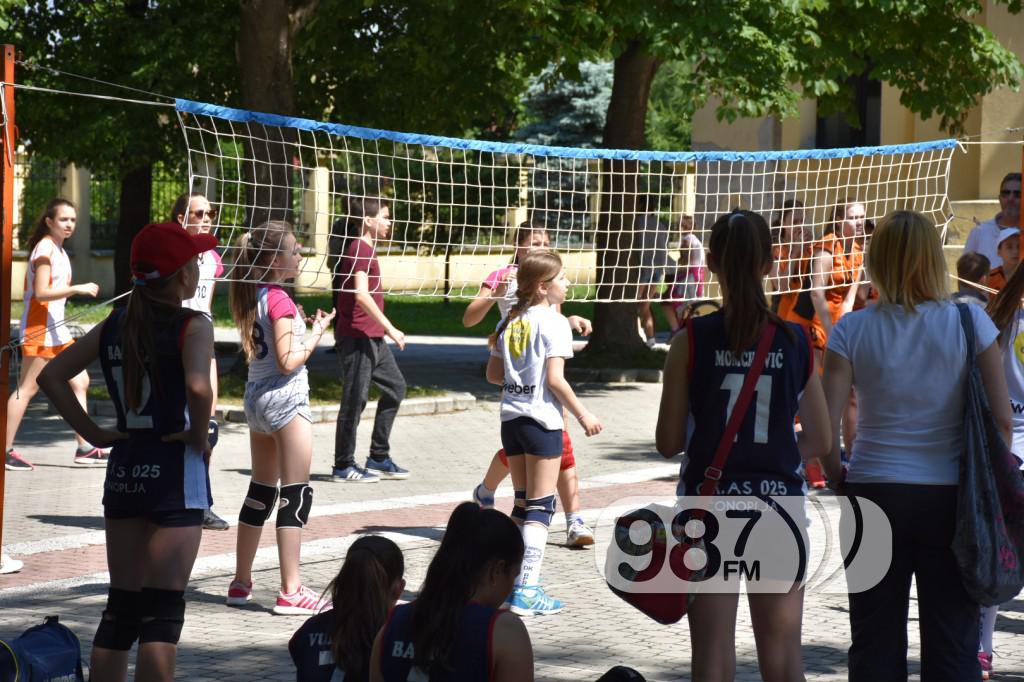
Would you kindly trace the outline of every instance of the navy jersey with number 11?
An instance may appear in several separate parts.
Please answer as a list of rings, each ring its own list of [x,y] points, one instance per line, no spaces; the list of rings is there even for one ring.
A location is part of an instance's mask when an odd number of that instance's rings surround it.
[[[797,448],[794,423],[801,395],[813,369],[813,358],[807,334],[798,324],[786,322],[793,338],[782,327],[776,327],[763,372],[756,383],[755,390],[718,484],[718,494],[751,495],[798,495],[805,493],[800,473],[801,457]],[[740,392],[756,351],[759,339],[747,350],[737,355],[730,351],[724,313],[719,311],[693,319],[688,322],[690,431],[680,482],[680,494],[696,494],[722,438],[728,418]]]

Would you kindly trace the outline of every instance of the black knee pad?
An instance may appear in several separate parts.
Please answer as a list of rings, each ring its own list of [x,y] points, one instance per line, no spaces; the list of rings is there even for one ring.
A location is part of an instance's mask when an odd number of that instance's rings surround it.
[[[108,591],[107,605],[103,613],[93,641],[94,646],[106,649],[122,651],[129,651],[139,636],[140,619],[139,610],[141,606],[142,596],[140,592],[129,591],[111,587]]]
[[[184,622],[185,607],[184,592],[178,591],[153,588],[142,588],[142,603],[139,634],[139,643],[159,642],[177,645]]]
[[[526,508],[524,505],[514,504],[510,517],[517,523],[521,525],[526,520],[527,516]],[[526,498],[526,494],[525,490],[514,490],[514,496],[516,501],[522,500],[525,504]]]
[[[277,498],[277,486],[272,486],[254,481],[250,481],[249,487],[239,515],[239,522],[253,527],[262,527],[273,512],[275,502]]]
[[[549,495],[541,498],[531,499],[526,499],[525,510],[525,521],[540,524],[548,528],[556,508],[556,500],[554,495]]]
[[[276,528],[302,528],[307,524],[312,505],[313,489],[306,483],[297,483],[281,487],[281,501],[277,512],[276,523]]]

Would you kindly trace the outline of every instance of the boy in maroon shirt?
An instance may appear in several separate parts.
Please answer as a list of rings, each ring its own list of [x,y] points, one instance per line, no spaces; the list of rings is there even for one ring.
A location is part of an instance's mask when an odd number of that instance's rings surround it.
[[[389,436],[398,410],[406,390],[405,380],[384,337],[390,337],[402,351],[405,346],[405,335],[393,325],[385,315],[379,263],[375,251],[376,241],[388,237],[391,225],[388,206],[379,198],[353,199],[350,214],[356,226],[346,243],[339,264],[339,288],[335,326],[336,347],[342,370],[343,394],[336,427],[334,480],[364,483],[376,482],[380,479],[407,479],[410,473],[395,463],[390,456]],[[371,382],[377,385],[380,392],[366,468],[359,468],[355,462],[356,430],[367,401]]]

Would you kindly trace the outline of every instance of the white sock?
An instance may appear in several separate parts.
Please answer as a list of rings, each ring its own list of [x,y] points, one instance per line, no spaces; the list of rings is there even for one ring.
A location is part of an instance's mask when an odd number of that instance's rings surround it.
[[[540,580],[541,567],[548,535],[548,527],[534,523],[527,523],[522,526],[522,534],[525,547],[525,551],[520,573],[516,581],[516,586],[531,586],[539,584]]]
[[[980,630],[980,649],[991,656],[993,647],[993,638],[998,609],[998,605],[987,607],[981,607]]]
[[[565,517],[567,526],[571,526],[575,520],[579,519],[582,523],[584,517],[578,512],[565,512]]]
[[[494,497],[496,491],[487,487],[482,481],[478,486],[478,491],[481,497]]]

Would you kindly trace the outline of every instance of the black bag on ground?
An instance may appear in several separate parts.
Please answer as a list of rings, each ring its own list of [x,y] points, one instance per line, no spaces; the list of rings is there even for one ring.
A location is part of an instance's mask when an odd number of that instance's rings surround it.
[[[965,589],[971,597],[983,606],[994,606],[1013,599],[1024,586],[1024,484],[1015,459],[996,427],[976,362],[975,332],[970,313],[965,304],[957,304],[966,340],[967,352],[967,378],[963,444],[960,463],[956,527],[952,547]]]
[[[70,629],[59,623],[57,616],[48,616],[42,624],[30,628],[13,640],[0,640],[0,682],[84,682],[80,640]]]

